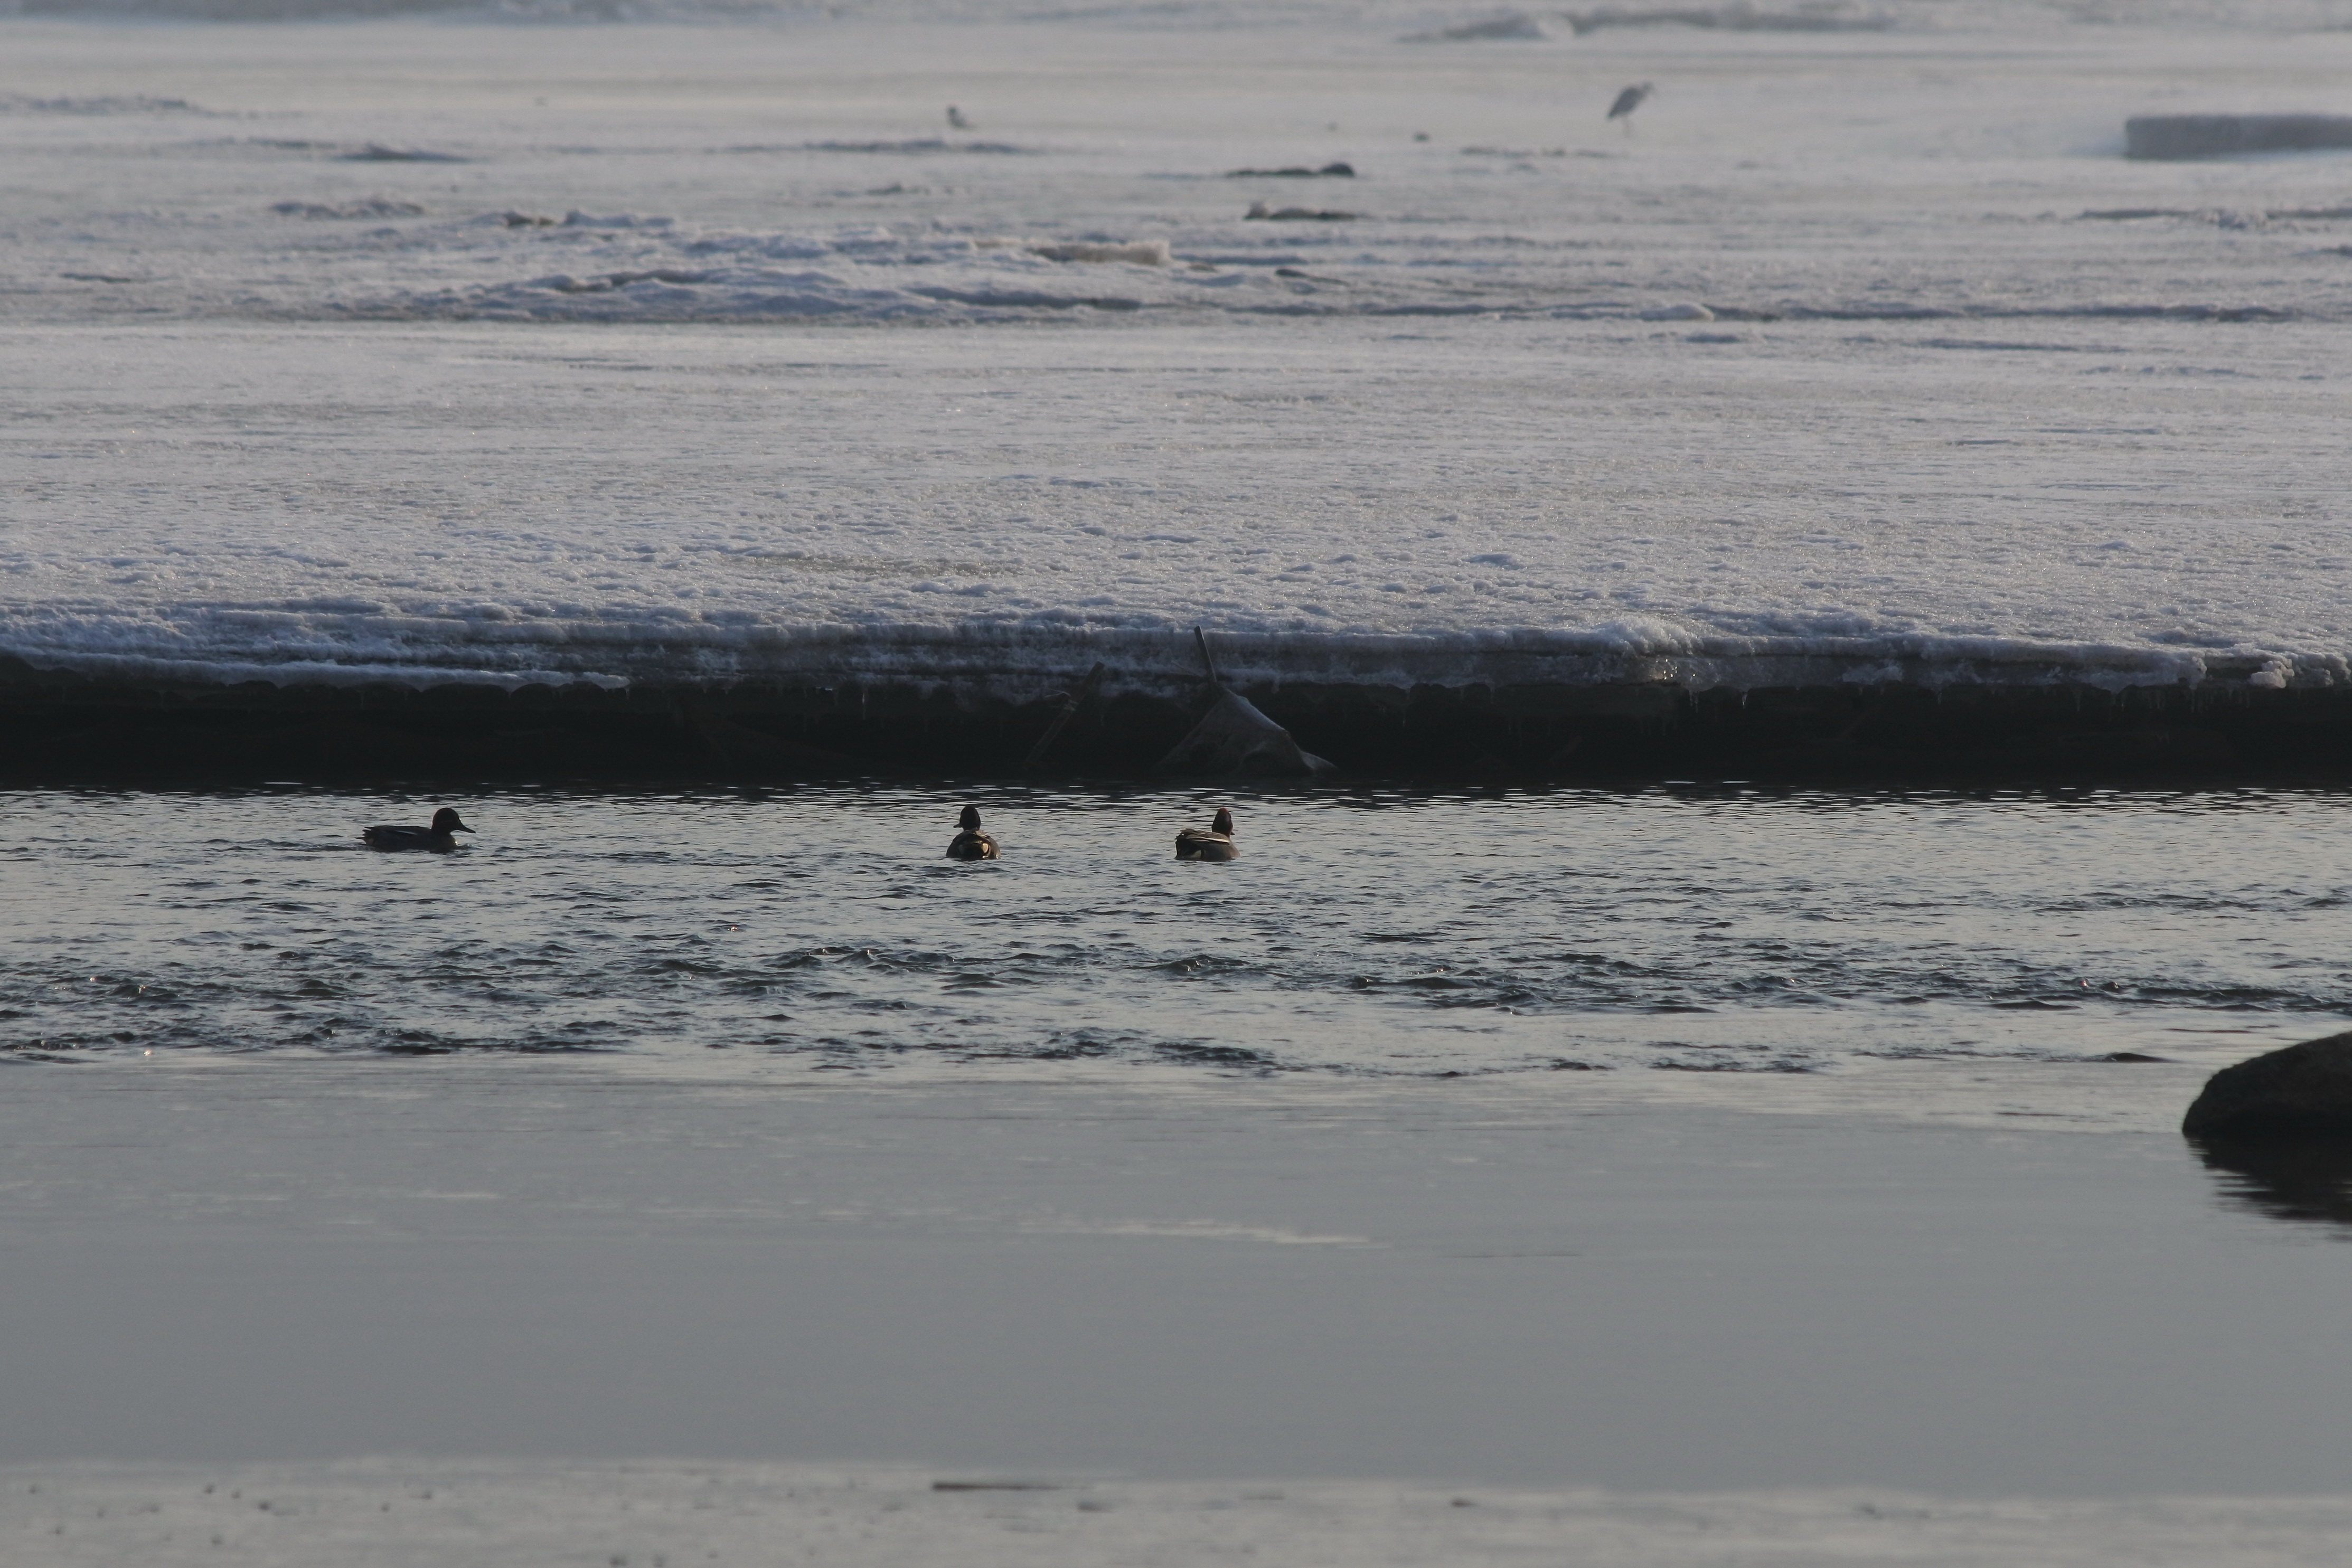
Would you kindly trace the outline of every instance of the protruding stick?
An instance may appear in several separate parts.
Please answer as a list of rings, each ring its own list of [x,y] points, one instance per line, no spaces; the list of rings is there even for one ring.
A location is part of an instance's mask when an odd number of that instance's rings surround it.
[[[1081,708],[1095,695],[1108,668],[1105,664],[1097,662],[1076,691],[1066,696],[1061,710],[1024,759],[1024,769],[1034,769],[1042,766],[1067,727]]]
[[[1206,673],[1207,679],[1213,686],[1221,687],[1222,684],[1208,646],[1202,629],[1197,625],[1194,629],[1197,646]]]

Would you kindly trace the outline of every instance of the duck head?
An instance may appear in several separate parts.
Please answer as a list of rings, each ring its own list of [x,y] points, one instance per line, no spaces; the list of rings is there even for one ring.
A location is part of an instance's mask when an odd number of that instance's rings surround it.
[[[962,810],[959,820],[959,827],[965,831],[977,831],[982,826],[981,815],[975,807],[967,805]]]
[[[456,810],[447,808],[437,810],[431,822],[431,831],[436,834],[446,835],[458,831],[474,832],[472,829],[464,824]]]
[[[1234,831],[1233,818],[1229,810],[1221,808],[1216,813],[1213,821],[1212,830],[1215,833],[1231,836]]]

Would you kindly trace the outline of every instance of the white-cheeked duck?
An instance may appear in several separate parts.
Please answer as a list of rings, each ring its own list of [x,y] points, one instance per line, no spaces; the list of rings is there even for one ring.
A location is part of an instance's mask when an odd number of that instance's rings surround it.
[[[1230,810],[1219,809],[1209,830],[1184,829],[1176,837],[1176,859],[1189,861],[1228,862],[1238,858],[1238,851],[1234,841],[1234,821]]]
[[[360,837],[368,847],[381,851],[424,850],[446,851],[457,848],[456,833],[475,831],[461,821],[458,811],[444,807],[436,811],[429,827],[400,826],[373,826],[366,829]]]
[[[960,819],[961,831],[947,849],[947,858],[966,861],[995,860],[1001,858],[1001,845],[992,835],[982,831],[981,815],[975,807],[965,806]]]

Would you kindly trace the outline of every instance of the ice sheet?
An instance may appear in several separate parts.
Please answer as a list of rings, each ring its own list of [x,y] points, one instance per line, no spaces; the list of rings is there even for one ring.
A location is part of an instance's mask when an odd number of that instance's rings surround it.
[[[2085,1132],[2027,1114],[1962,1123],[1801,1111],[1807,1089],[1762,1074],[1703,1103],[1600,1088],[1631,1073],[1381,1084],[967,1069],[895,1082],[802,1072],[460,1055],[311,1061],[158,1053],[87,1065],[1,1064],[0,1239],[6,1245],[0,1463],[163,1459],[217,1466],[383,1455],[906,1462],[951,1476],[1115,1474],[1162,1480],[1345,1477],[1518,1488],[1692,1491],[1864,1485],[1963,1497],[2340,1496],[2350,1369],[2325,1354],[2340,1319],[2343,1223],[2247,1174],[2206,1166],[2170,1127]],[[2021,1100],[2063,1105],[2047,1073],[2006,1071]]]
[[[860,1562],[985,1561],[994,1549],[1151,1563],[1255,1545],[1276,1561],[1378,1561],[1377,1532],[1402,1561],[2310,1561],[2343,1542],[2344,1365],[2325,1354],[2339,1317],[2342,1220],[2262,1203],[2164,1130],[2096,1133],[1629,1106],[1562,1074],[1509,1094],[1467,1080],[1334,1092],[1327,1084],[991,1080],[864,1085],[821,1075],[609,1072],[591,1063],[446,1058],[304,1062],[158,1056],[79,1067],[17,1066],[0,1110],[0,1300],[13,1333],[0,1362],[0,1556],[12,1563],[175,1561],[190,1550],[268,1562],[458,1561],[796,1561],[834,1550]],[[933,1491],[933,1480],[1048,1482],[1050,1492]],[[831,1469],[864,1458],[924,1469]]]
[[[1124,673],[1187,664],[1172,634],[1197,623],[1225,634],[1243,678],[2022,681],[2330,683],[2346,677],[2342,323],[2352,311],[2352,205],[2337,155],[2127,165],[2121,121],[2142,110],[2346,110],[2352,40],[2324,5],[2179,10],[2087,26],[2037,6],[1837,12],[1884,29],[1814,32],[1541,24],[1542,38],[1400,42],[1477,17],[1431,7],[1219,7],[1047,17],[975,6],[623,26],[407,19],[263,26],[6,20],[0,134],[21,188],[1,231],[13,490],[0,542],[0,650],[45,667],[192,679],[547,681],[899,675],[1043,692],[1100,656]],[[1627,131],[1601,120],[1619,86],[1659,83]],[[1355,178],[1231,178],[1231,171],[1337,162]],[[1252,204],[1358,214],[1348,222],[1253,222]]]

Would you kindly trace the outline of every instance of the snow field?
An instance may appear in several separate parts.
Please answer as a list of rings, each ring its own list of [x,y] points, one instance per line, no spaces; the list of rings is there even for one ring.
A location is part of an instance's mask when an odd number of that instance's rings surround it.
[[[376,1460],[334,1464],[16,1466],[0,1472],[0,1552],[26,1568],[236,1563],[268,1568],[332,1562],[339,1568],[422,1568],[460,1561],[482,1568],[565,1563],[676,1568],[708,1563],[886,1568],[1039,1568],[1248,1563],[1308,1568],[1388,1564],[1580,1564],[1581,1568],[1698,1568],[1898,1563],[1929,1568],[2199,1565],[2222,1561],[2254,1568],[2338,1563],[2352,1539],[2352,1503],[2343,1499],[1951,1500],[1865,1490],[1705,1494],[1544,1492],[1369,1481],[1217,1483],[952,1475],[887,1469],[748,1464]]]
[[[37,665],[139,678],[530,682],[906,676],[1051,690],[1098,655],[1138,675],[1195,623],[1234,640],[1238,674],[1457,682],[1523,675],[1762,685],[1818,656],[1852,680],[2334,683],[2347,653],[2339,325],[2352,313],[2352,209],[2333,156],[2156,166],[2118,157],[2126,114],[2179,108],[2343,110],[2352,34],[2306,32],[2308,6],[2232,12],[2243,26],[2064,26],[2029,7],[1888,12],[1888,30],[1790,34],[1648,27],[1440,46],[1397,41],[1460,16],[1350,10],[1038,22],[974,9],[618,28],[411,19],[241,27],[8,19],[0,130],[21,187],[1,230],[11,496],[0,531],[0,651]],[[1660,82],[1627,135],[1600,113],[1625,79]],[[1251,205],[1357,214],[1348,222],[1253,222]],[[1229,178],[1341,160],[1355,178]]]

